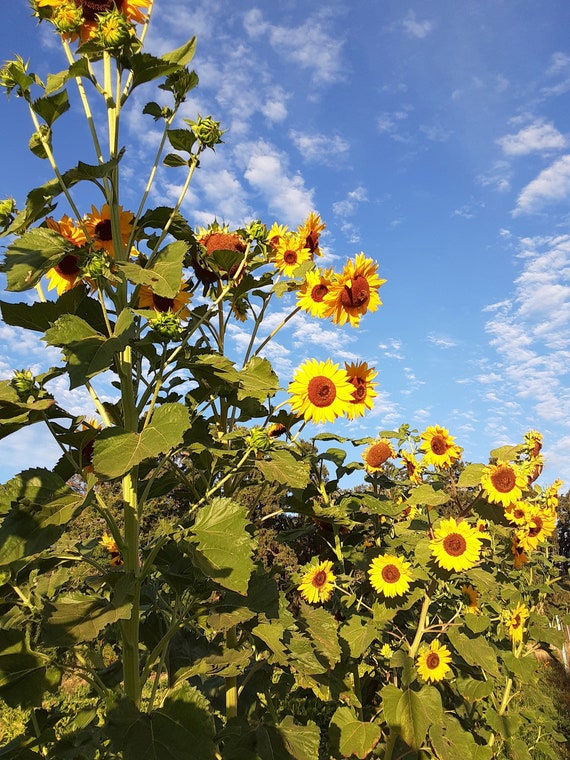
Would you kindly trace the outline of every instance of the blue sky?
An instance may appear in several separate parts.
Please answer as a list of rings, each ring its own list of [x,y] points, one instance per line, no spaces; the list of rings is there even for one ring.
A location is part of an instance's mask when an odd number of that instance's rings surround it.
[[[147,39],[149,53],[162,54],[197,34],[196,70],[201,80],[182,109],[181,118],[212,114],[228,130],[223,144],[204,161],[182,209],[192,225],[206,226],[215,217],[236,226],[254,217],[297,226],[311,209],[319,212],[328,226],[321,239],[327,264],[339,268],[359,250],[378,261],[384,305],[354,330],[298,315],[268,354],[285,387],[303,359],[366,360],[378,370],[379,391],[375,409],[360,421],[335,425],[335,432],[360,437],[406,422],[421,430],[434,423],[447,427],[470,461],[486,461],[490,448],[518,441],[530,427],[542,431],[547,464],[541,483],[561,476],[570,487],[570,107],[570,6],[566,0],[433,1],[411,4],[389,0],[249,2],[157,0]],[[49,166],[26,151],[32,128],[22,101],[0,99],[0,195],[22,203],[28,190],[50,178]],[[0,30],[0,58],[21,54],[41,77],[66,67],[59,43],[47,23],[37,28],[25,0],[14,0],[2,11],[7,21]],[[137,206],[157,136],[152,118],[140,114],[146,101],[159,98],[154,90],[138,94],[125,118],[120,142],[127,146],[123,206]],[[59,352],[0,322],[0,377],[9,377],[12,369],[31,366],[38,371],[58,362]],[[1,481],[33,461],[48,466],[59,456],[39,426],[0,442]],[[64,169],[93,156],[82,151],[82,122],[77,105],[56,124],[55,150]],[[174,202],[180,175],[166,168],[159,173],[151,205]],[[89,398],[69,392],[59,380],[53,390],[64,406],[91,413]],[[237,347],[246,336],[247,327],[234,330]]]

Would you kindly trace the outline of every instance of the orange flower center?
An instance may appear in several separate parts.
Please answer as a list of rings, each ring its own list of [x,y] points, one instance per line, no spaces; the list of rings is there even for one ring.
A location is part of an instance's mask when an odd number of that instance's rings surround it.
[[[86,21],[95,21],[97,15],[107,12],[115,7],[120,11],[124,0],[75,0],[75,4],[83,9],[83,15]]]
[[[508,493],[513,490],[516,484],[516,475],[512,468],[508,465],[500,465],[493,473],[490,479],[495,489],[501,493]]]
[[[321,570],[316,573],[313,577],[311,582],[314,587],[318,589],[325,585],[327,579],[327,575],[325,571]]]
[[[430,442],[430,446],[433,453],[439,456],[444,455],[449,447],[446,440],[444,436],[440,435],[434,435]]]
[[[65,277],[69,277],[77,275],[79,272],[78,259],[79,258],[72,254],[68,254],[54,267],[57,273]]]
[[[436,670],[440,663],[440,659],[439,655],[435,652],[430,652],[426,658],[426,667],[430,670]]]
[[[444,549],[448,555],[458,557],[464,554],[467,547],[467,543],[464,537],[458,533],[451,533],[444,538],[443,543]]]
[[[153,293],[152,299],[154,308],[158,311],[163,312],[168,312],[172,310],[174,305],[174,299],[169,298],[160,296]]]
[[[288,265],[294,265],[298,260],[298,255],[296,251],[290,250],[286,250],[283,255],[283,261]]]
[[[325,295],[327,294],[328,290],[327,286],[323,284],[320,284],[313,287],[311,291],[311,299],[315,302],[319,303],[323,301]]]
[[[367,279],[361,275],[356,275],[352,280],[352,287],[345,286],[342,292],[340,299],[342,306],[348,309],[353,308],[360,308],[364,306],[368,303],[370,296],[370,288]]]
[[[391,456],[392,453],[388,444],[384,442],[380,442],[372,445],[366,454],[366,461],[369,466],[374,467],[378,467],[388,460]]]
[[[336,387],[330,378],[323,376],[316,376],[309,381],[307,392],[309,400],[313,405],[320,408],[330,406],[334,401],[336,397]]]
[[[246,246],[243,240],[238,235],[230,233],[212,232],[203,237],[200,241],[206,248],[208,255],[217,250],[230,250],[242,253],[246,250]]]
[[[361,378],[357,377],[352,377],[354,378],[349,378],[351,383],[355,389],[352,394],[353,398],[353,403],[357,403],[362,402],[366,399],[367,393],[367,385],[366,381]]]
[[[513,518],[518,519],[523,519],[525,515],[525,513],[523,509],[522,508],[518,508],[513,510],[512,515],[513,513]]]
[[[536,516],[532,519],[532,523],[528,530],[529,537],[536,537],[541,532],[543,525],[543,520],[538,516]]]
[[[396,583],[400,578],[401,573],[397,567],[392,564],[383,566],[381,573],[383,580],[387,583]]]
[[[103,219],[96,224],[94,232],[97,239],[104,241],[112,241],[112,234],[111,223],[110,219]]]

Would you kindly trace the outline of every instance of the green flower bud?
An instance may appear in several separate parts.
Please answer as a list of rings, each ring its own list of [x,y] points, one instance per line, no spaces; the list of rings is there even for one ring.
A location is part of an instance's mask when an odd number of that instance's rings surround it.
[[[81,5],[77,6],[72,0],[63,4],[54,9],[51,20],[58,31],[63,34],[71,34],[80,28],[84,21]]]
[[[180,318],[173,312],[168,311],[166,312],[157,312],[155,318],[149,321],[151,328],[162,338],[168,340],[181,340],[183,331]]]
[[[97,37],[102,46],[107,49],[122,47],[131,42],[133,34],[131,26],[123,14],[115,9],[114,9],[98,16],[98,20]]]
[[[185,119],[184,121],[189,124],[193,133],[202,146],[211,148],[213,151],[215,145],[224,142],[220,139],[224,131],[220,129],[220,122],[215,121],[211,116],[203,118],[198,114],[197,120],[193,121]]]
[[[259,220],[255,220],[250,222],[245,228],[246,234],[249,240],[265,241],[267,234],[267,229],[266,225]]]
[[[91,252],[83,264],[80,275],[82,279],[87,278],[95,279],[100,278],[109,279],[115,281],[116,279],[111,272],[112,261],[103,249]]]
[[[247,442],[250,448],[257,452],[258,451],[264,452],[269,450],[271,447],[271,440],[264,428],[255,427],[251,429],[247,438]]]
[[[15,371],[10,384],[16,391],[21,401],[27,401],[30,396],[37,397],[38,387],[36,386],[35,377],[29,369],[23,370]]]
[[[16,205],[15,200],[11,198],[8,198],[0,201],[0,229],[4,230],[10,225],[13,220],[16,209]]]
[[[28,63],[23,60],[20,56],[16,56],[16,59],[12,61],[7,61],[0,71],[0,87],[4,87],[8,96],[15,88],[17,97],[30,97],[30,86],[35,83],[41,85],[41,82],[36,75],[27,73]]]

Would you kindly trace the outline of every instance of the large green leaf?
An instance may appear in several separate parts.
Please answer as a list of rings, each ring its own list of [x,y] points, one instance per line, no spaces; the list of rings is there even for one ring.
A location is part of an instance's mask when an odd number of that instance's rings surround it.
[[[276,725],[261,724],[256,731],[256,757],[262,760],[318,760],[319,754],[320,731],[317,725],[309,720],[306,726],[295,724],[291,716],[287,716],[282,722]]]
[[[143,83],[177,72],[191,61],[194,55],[196,46],[196,38],[192,37],[190,40],[179,48],[166,54],[159,58],[147,53],[138,53],[131,56],[129,60],[133,75],[132,86],[133,89]]]
[[[249,522],[247,517],[248,509],[228,498],[215,498],[212,502],[200,510],[192,529],[194,536],[191,540],[197,544],[199,565],[203,572],[224,587],[242,594],[247,593],[249,580],[254,568],[252,553],[254,543],[250,534],[246,529]]]
[[[51,396],[27,401],[21,401],[16,391],[8,380],[0,381],[0,439],[5,437],[28,425],[44,420],[47,411],[55,405],[55,401]]]
[[[283,449],[278,449],[270,453],[270,458],[265,460],[256,460],[255,465],[267,481],[274,482],[293,488],[303,489],[308,484],[310,475],[310,469],[308,463],[294,456],[290,451]]]
[[[42,627],[42,641],[49,646],[70,647],[77,643],[85,642],[94,640],[105,626],[130,617],[132,602],[122,599],[116,605],[96,596],[89,596],[76,592],[58,598],[56,602],[46,608],[44,623]]]
[[[27,707],[40,706],[45,692],[54,690],[58,686],[61,674],[57,669],[50,667],[48,658],[41,654],[30,651],[25,642],[25,635],[23,631],[11,630],[0,630],[0,697],[11,707]]]
[[[416,505],[439,506],[448,502],[450,497],[443,489],[437,490],[429,484],[423,484],[414,488],[406,501],[406,505]]]
[[[240,386],[238,392],[238,399],[241,400],[245,398],[254,398],[262,403],[268,398],[273,397],[279,388],[279,381],[268,360],[258,357],[253,357],[239,374],[239,378]]]
[[[146,211],[143,216],[139,219],[138,228],[143,229],[149,228],[162,230],[169,221],[169,233],[178,240],[184,240],[188,242],[193,242],[195,238],[192,229],[186,220],[179,212],[175,212],[173,208],[169,207],[161,206]]]
[[[181,241],[177,241],[168,245],[153,258],[151,265],[145,268],[131,262],[118,263],[117,265],[123,272],[126,278],[136,284],[148,286],[156,295],[167,298],[174,298],[180,290],[182,278],[182,269],[183,261],[188,249],[187,243]]]
[[[459,757],[462,760],[472,760],[475,743],[473,738],[470,732],[464,730],[458,720],[444,713],[441,722],[434,722],[431,727],[429,733],[430,739],[435,750],[439,760],[457,760]]]
[[[47,125],[51,126],[58,118],[70,108],[67,92],[64,89],[63,91],[52,95],[48,95],[39,98],[32,103],[32,109],[43,118]]]
[[[378,629],[373,621],[363,620],[359,615],[354,615],[348,621],[339,631],[340,637],[347,642],[351,656],[355,658],[360,658],[367,650],[370,645],[376,638],[378,634]]]
[[[141,713],[129,700],[123,700],[109,713],[108,728],[113,747],[124,760],[186,760],[190,757],[194,760],[211,760],[214,756],[214,745],[213,741],[215,730],[211,709],[206,699],[198,690],[187,683],[183,683],[167,696],[161,708],[150,713]]]
[[[22,327],[26,329],[42,332],[48,330],[57,319],[65,314],[73,314],[82,318],[95,329],[100,331],[106,328],[101,307],[98,301],[87,296],[85,287],[78,286],[66,291],[55,301],[35,302],[31,304],[21,303],[0,302],[0,307],[3,319],[6,324]]]
[[[408,689],[404,691],[398,703],[395,716],[399,732],[403,740],[413,749],[419,749],[422,745],[428,729],[432,724],[440,722],[443,714],[440,694],[433,686],[426,686],[418,692]]]
[[[481,667],[484,671],[494,676],[500,675],[495,652],[489,642],[481,635],[471,638],[460,632],[457,628],[451,627],[448,632],[448,637],[451,644],[461,657],[470,665]]]
[[[369,757],[380,738],[380,727],[373,723],[360,721],[350,707],[338,707],[333,716],[329,729],[329,739],[334,749],[340,753],[342,757],[356,757],[363,760]]]
[[[313,608],[306,604],[302,603],[301,608],[301,615],[307,624],[306,631],[311,638],[317,652],[325,657],[332,668],[341,658],[341,648],[338,639],[338,625],[329,611],[321,607]]]
[[[146,459],[169,453],[181,443],[184,433],[191,426],[188,410],[182,404],[168,403],[159,407],[154,413],[149,425],[140,433],[129,432],[119,428],[109,428],[101,432],[94,445],[93,464],[95,471],[100,478],[107,480],[118,478]]]
[[[37,228],[25,233],[7,247],[4,268],[7,278],[7,291],[22,291],[34,287],[48,270],[57,264],[61,258],[77,248],[70,241],[54,230],[46,228]]]
[[[472,464],[467,465],[460,475],[457,484],[460,487],[476,487],[480,485],[481,479],[485,465],[481,464]]]

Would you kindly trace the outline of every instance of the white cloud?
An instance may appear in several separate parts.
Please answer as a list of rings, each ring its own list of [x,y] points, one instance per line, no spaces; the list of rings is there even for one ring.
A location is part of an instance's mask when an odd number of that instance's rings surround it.
[[[537,120],[514,134],[509,134],[497,140],[497,142],[505,154],[511,156],[521,156],[536,152],[545,152],[564,149],[567,144],[566,138],[556,129],[552,123],[546,123],[541,120]]]
[[[544,204],[551,202],[565,201],[570,195],[570,154],[566,154],[554,162],[523,188],[518,197],[516,207],[512,215],[516,216],[525,213],[534,213],[541,209]]]
[[[354,215],[360,203],[367,201],[367,194],[365,188],[360,185],[353,190],[348,192],[346,197],[343,200],[333,203],[333,212],[338,217],[343,218]]]
[[[456,341],[449,337],[444,335],[435,335],[434,333],[430,333],[427,337],[428,341],[439,348],[446,349],[454,347],[458,345]]]
[[[477,178],[478,183],[484,187],[491,187],[500,192],[508,192],[511,188],[510,180],[511,178],[511,170],[508,162],[502,160],[496,162],[489,170],[479,175]]]
[[[328,136],[321,134],[310,134],[295,130],[290,130],[289,135],[298,150],[307,161],[329,164],[335,164],[344,155],[349,151],[349,143],[338,135]]]
[[[406,34],[411,37],[419,39],[425,38],[435,27],[434,21],[426,20],[419,21],[414,10],[410,10],[402,22],[402,25]]]

